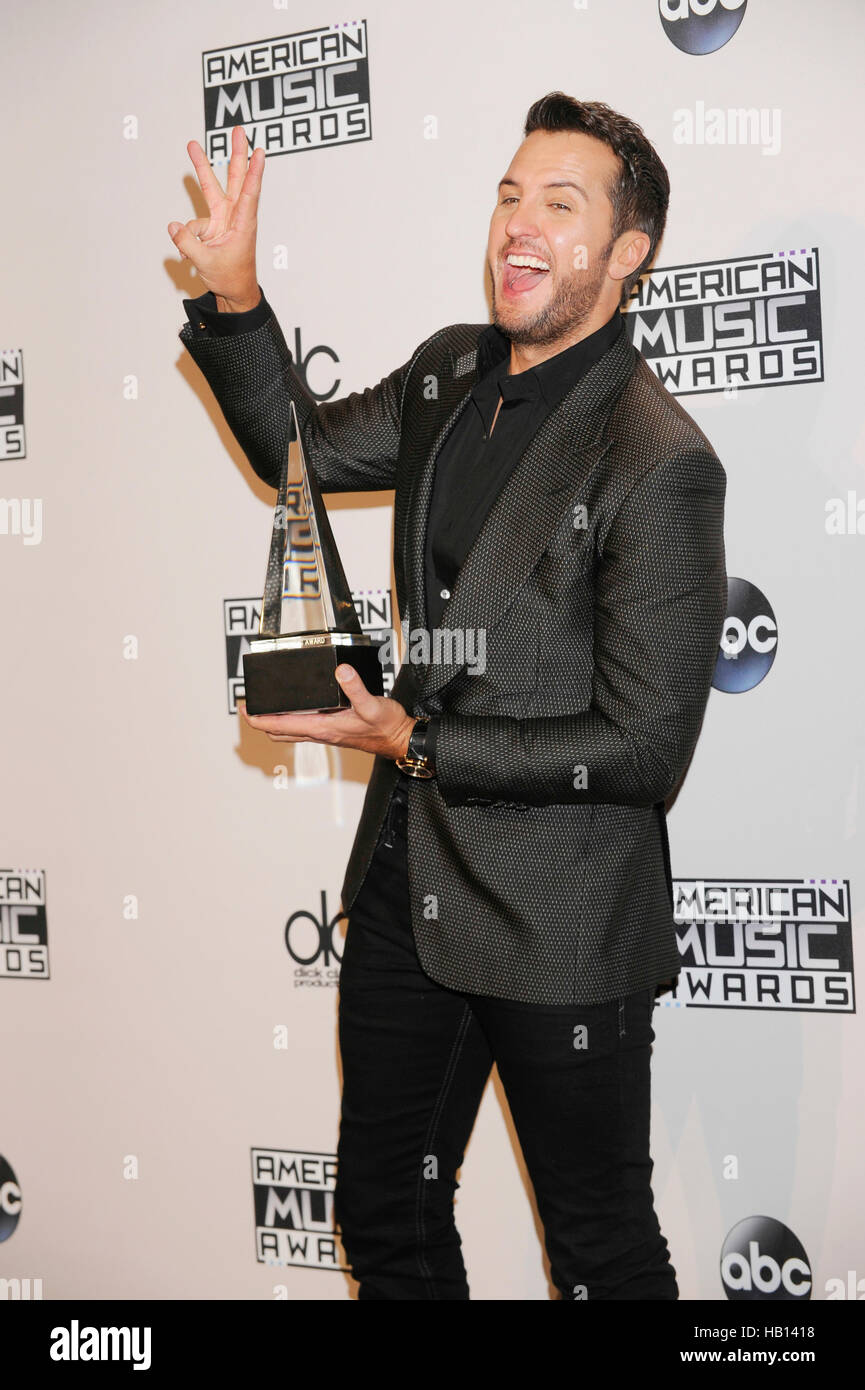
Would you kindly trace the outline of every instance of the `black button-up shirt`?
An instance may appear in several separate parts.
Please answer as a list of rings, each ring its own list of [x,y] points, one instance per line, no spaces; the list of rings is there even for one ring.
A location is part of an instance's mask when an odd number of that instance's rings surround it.
[[[584,339],[523,372],[509,375],[510,341],[494,324],[485,329],[478,340],[478,381],[471,392],[471,398],[439,452],[427,526],[425,561],[427,627],[437,628],[459,572],[489,512],[540,426],[569,390],[608,349],[625,326],[618,308],[605,325]]]
[[[510,341],[494,324],[487,327],[478,339],[478,379],[468,403],[439,451],[426,531],[425,572],[427,627],[437,628],[461,568],[489,512],[537,430],[571,387],[599,360],[625,328],[618,308],[606,324],[589,336],[526,371],[509,375]],[[258,306],[241,314],[219,313],[212,293],[183,302],[193,332],[216,335],[249,332],[263,325],[272,311],[263,294]],[[429,755],[434,756],[438,721],[431,720],[428,741]]]

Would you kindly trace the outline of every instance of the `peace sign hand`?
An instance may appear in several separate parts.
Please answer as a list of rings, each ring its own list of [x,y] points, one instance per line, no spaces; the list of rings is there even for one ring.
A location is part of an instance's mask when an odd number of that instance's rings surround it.
[[[187,149],[210,213],[209,217],[193,219],[185,224],[174,222],[168,223],[168,232],[183,258],[188,258],[195,267],[204,287],[215,294],[219,310],[239,312],[253,308],[260,300],[255,261],[257,210],[265,159],[263,148],[256,148],[248,162],[248,141],[243,127],[239,125],[232,129],[232,150],[225,193],[218,181],[202,148],[197,141],[189,141]]]

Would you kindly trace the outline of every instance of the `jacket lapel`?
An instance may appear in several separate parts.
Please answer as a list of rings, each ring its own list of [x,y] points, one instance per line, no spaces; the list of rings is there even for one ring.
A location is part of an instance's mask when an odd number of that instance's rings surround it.
[[[461,569],[439,625],[452,631],[492,629],[509,607],[534,568],[566,510],[579,503],[593,469],[612,444],[601,437],[610,410],[634,369],[635,351],[624,331],[608,351],[564,397],[539,428],[491,509]],[[452,378],[444,405],[447,415],[420,472],[410,504],[407,531],[407,582],[412,625],[424,623],[424,540],[436,459],[442,443],[468,401],[468,394],[477,379],[476,364],[467,376]],[[418,673],[420,698],[427,698],[463,671],[465,663],[432,662]]]
[[[422,435],[418,443],[418,467],[412,483],[408,504],[403,545],[407,599],[407,611],[403,615],[403,624],[413,628],[422,627],[426,620],[425,573],[425,545],[427,521],[435,473],[435,464],[443,442],[470,401],[470,392],[478,380],[477,353],[477,349],[467,352],[449,352],[445,361],[449,370],[443,381],[440,375],[440,392],[434,419],[440,423],[433,427],[433,436]],[[478,325],[477,336],[486,325]]]

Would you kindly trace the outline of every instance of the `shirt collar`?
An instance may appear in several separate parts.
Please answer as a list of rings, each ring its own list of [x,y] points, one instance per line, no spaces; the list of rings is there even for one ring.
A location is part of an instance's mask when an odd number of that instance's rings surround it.
[[[608,349],[624,329],[624,322],[618,307],[607,323],[590,335],[526,371],[512,375],[508,373],[511,346],[509,338],[494,324],[488,325],[479,336],[477,354],[479,379],[472,393],[488,432],[501,394],[504,407],[515,401],[541,399],[549,410],[554,408],[566,393]]]

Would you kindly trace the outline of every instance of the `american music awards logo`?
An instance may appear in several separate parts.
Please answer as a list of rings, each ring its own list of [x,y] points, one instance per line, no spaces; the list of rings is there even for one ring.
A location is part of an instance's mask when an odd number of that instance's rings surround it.
[[[24,406],[23,402],[24,382],[23,354],[21,349],[0,349],[0,459],[22,459],[26,457],[26,446],[24,430]]]
[[[337,1166],[336,1154],[264,1149],[251,1149],[257,1262],[346,1272],[348,1266],[334,1218],[334,1194]]]
[[[724,391],[730,397],[740,390],[824,381],[819,262],[817,247],[652,269],[634,287],[624,319],[631,340],[669,392],[677,396]]]
[[[0,978],[20,978],[45,980],[50,978],[47,935],[45,872],[40,869],[0,869]]]
[[[261,598],[224,599],[224,630],[226,649],[229,714],[237,714],[237,700],[244,697],[242,658],[249,649],[249,638],[258,635],[262,602]],[[395,656],[396,642],[392,624],[392,602],[390,589],[352,590],[352,597],[362,630],[374,639],[384,643],[383,686],[385,695],[389,694],[394,682],[396,665]]]
[[[351,20],[310,28],[296,33],[207,51],[202,54],[206,153],[210,161],[226,161],[231,155],[231,128],[242,123],[251,147],[262,147],[268,157],[372,139],[366,20]]]
[[[850,885],[847,879],[804,879],[674,880],[674,915],[682,964],[674,989],[659,1002],[690,1007],[766,1009],[784,1011],[855,1012]]]

